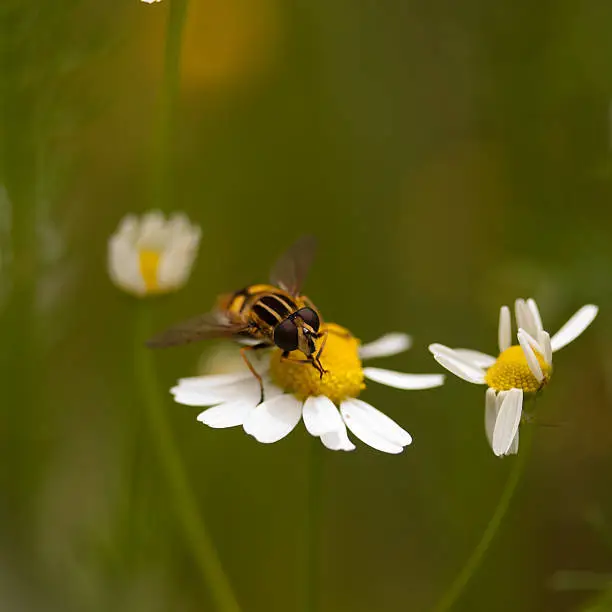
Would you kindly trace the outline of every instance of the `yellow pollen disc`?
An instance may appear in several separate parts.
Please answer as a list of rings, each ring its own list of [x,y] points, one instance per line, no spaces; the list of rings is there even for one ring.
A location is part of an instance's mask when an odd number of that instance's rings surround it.
[[[485,380],[488,386],[498,391],[505,391],[513,388],[520,389],[527,393],[534,393],[547,383],[553,369],[545,362],[543,357],[538,351],[534,351],[544,376],[544,380],[540,383],[532,373],[530,369],[523,351],[519,344],[510,347],[501,353],[494,364],[486,371]]]
[[[281,360],[282,351],[276,350],[271,357],[270,369],[271,377],[275,384],[303,400],[310,396],[324,395],[337,404],[349,397],[357,397],[365,387],[363,372],[358,350],[360,342],[341,326],[333,323],[328,323],[321,329],[329,332],[317,341],[317,349],[321,348],[321,343],[325,340],[325,345],[320,357],[321,363],[326,372],[321,378],[320,373],[309,363],[296,363],[305,359],[304,354],[299,351],[291,352],[287,359]]]
[[[158,293],[162,291],[158,283],[158,272],[160,257],[159,251],[144,250],[139,251],[139,261],[140,271],[145,284],[145,286],[147,293]]]

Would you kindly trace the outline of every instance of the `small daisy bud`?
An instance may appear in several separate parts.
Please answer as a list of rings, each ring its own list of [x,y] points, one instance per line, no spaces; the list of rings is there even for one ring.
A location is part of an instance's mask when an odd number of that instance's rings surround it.
[[[108,247],[108,269],[111,279],[115,285],[127,292],[138,297],[172,292],[181,288],[188,281],[198,249],[200,238],[200,228],[190,223],[187,217],[180,213],[171,215],[167,220],[160,211],[152,211],[139,218],[133,215],[126,216],[109,240]]]

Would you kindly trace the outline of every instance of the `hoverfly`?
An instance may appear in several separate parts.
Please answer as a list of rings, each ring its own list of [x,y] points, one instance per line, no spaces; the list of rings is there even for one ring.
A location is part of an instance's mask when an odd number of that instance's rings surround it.
[[[193,318],[170,328],[149,340],[146,345],[153,348],[176,346],[207,339],[230,338],[240,341],[249,339],[256,342],[240,349],[243,359],[260,384],[263,400],[263,383],[261,377],[253,367],[247,356],[248,351],[276,346],[283,351],[282,358],[287,360],[291,351],[300,350],[306,359],[294,360],[306,364],[311,364],[322,376],[325,372],[320,361],[326,338],[326,331],[321,331],[321,318],[314,304],[299,291],[314,257],[317,242],[313,236],[302,236],[278,260],[273,267],[270,276],[270,284],[250,285],[229,295],[222,295],[213,311]],[[324,336],[323,341],[317,352],[315,340]]]

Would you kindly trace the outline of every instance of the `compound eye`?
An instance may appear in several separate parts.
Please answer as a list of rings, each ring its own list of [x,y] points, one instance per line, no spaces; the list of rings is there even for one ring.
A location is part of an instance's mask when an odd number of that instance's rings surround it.
[[[301,318],[304,322],[304,323],[312,328],[315,333],[319,330],[320,322],[318,314],[311,308],[305,307],[298,310],[295,314]]]
[[[286,319],[274,328],[274,341],[275,345],[284,351],[292,352],[298,348],[298,330],[294,322],[290,319]]]

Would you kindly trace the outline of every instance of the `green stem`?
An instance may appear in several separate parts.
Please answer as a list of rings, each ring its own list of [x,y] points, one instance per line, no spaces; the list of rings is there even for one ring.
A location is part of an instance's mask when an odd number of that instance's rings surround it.
[[[173,502],[196,561],[209,588],[217,610],[225,612],[240,612],[239,606],[211,539],[207,531],[184,469],[182,463],[179,451],[166,418],[163,402],[156,388],[156,376],[151,353],[143,346],[135,358],[136,375],[142,392],[142,397],[152,436],[158,450],[160,462],[165,473]],[[151,311],[147,308],[143,308],[137,328],[138,338],[143,340],[150,334],[149,317]]]
[[[315,612],[320,608],[319,579],[319,571],[321,524],[320,504],[322,491],[323,454],[319,438],[311,436],[309,441],[308,454],[307,495],[307,510],[305,532],[305,545],[306,549],[305,560],[305,589],[304,608],[305,612]]]
[[[211,595],[217,609],[224,612],[240,612],[239,606],[202,518],[182,464],[181,457],[165,415],[164,406],[156,388],[156,377],[151,354],[143,347],[135,356],[136,373],[142,391],[144,404],[154,442],[157,447],[160,461],[165,472],[179,518],[203,576],[210,589]],[[160,94],[156,128],[154,133],[153,156],[152,204],[163,211],[170,201],[170,179],[172,175],[171,160],[171,150],[173,139],[176,102],[180,84],[180,62],[183,28],[187,13],[188,0],[171,0],[167,29],[163,81]],[[137,337],[142,343],[150,332],[149,318],[150,310],[144,307],[138,318]]]
[[[180,87],[180,64],[183,29],[187,14],[188,0],[171,0],[167,26],[162,85],[159,96],[156,126],[153,145],[153,181],[152,200],[154,207],[164,210],[167,204],[171,199],[171,166],[173,138],[176,113],[175,109]]]
[[[434,612],[445,612],[450,611],[462,594],[470,580],[477,570],[494,537],[497,533],[508,509],[524,470],[531,445],[531,433],[528,427],[521,428],[523,439],[520,452],[509,475],[505,486],[494,512],[477,545],[473,550],[464,566],[449,588],[434,608]]]

